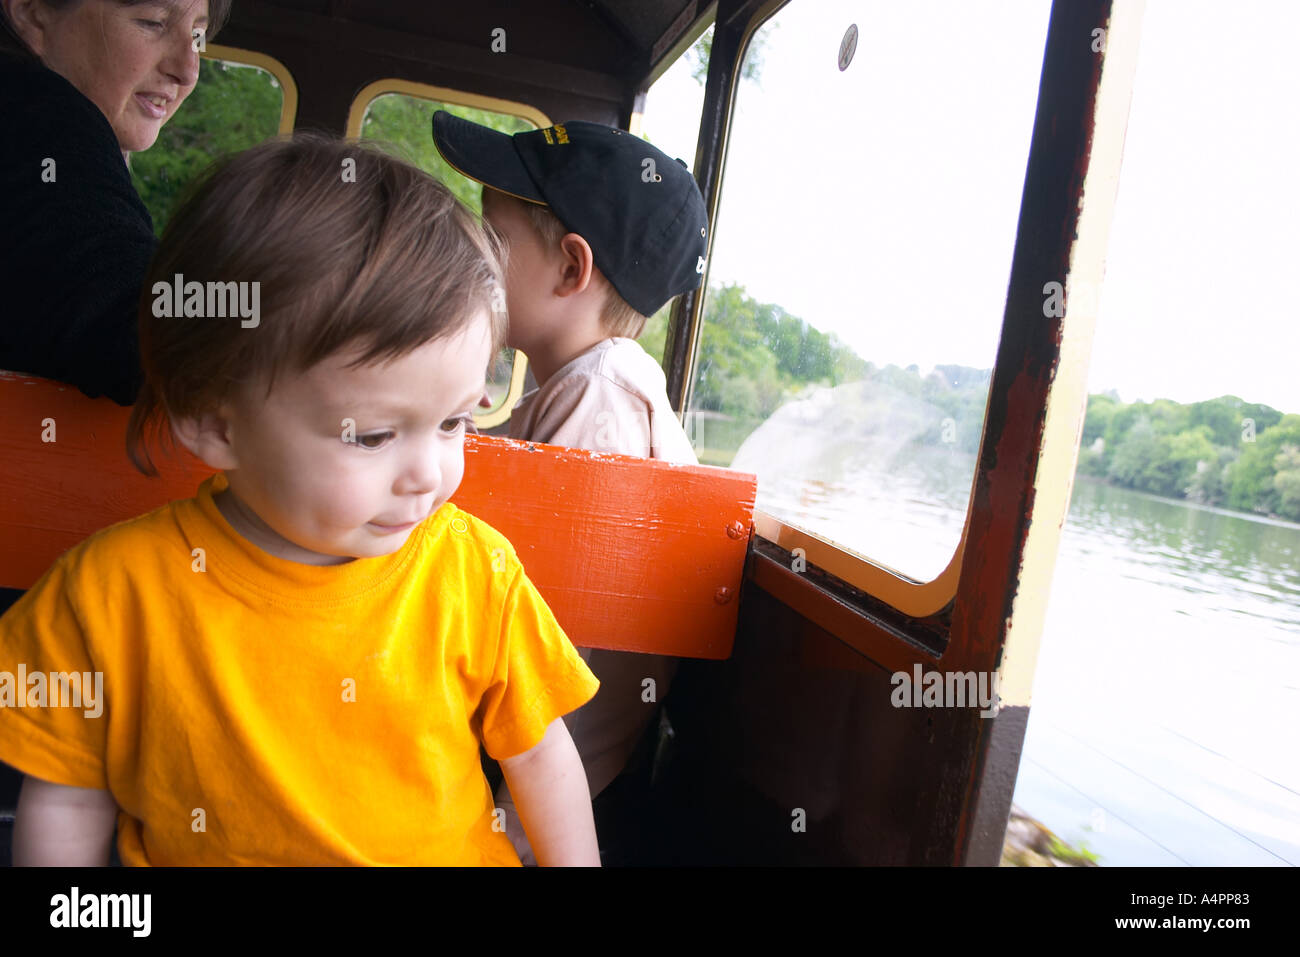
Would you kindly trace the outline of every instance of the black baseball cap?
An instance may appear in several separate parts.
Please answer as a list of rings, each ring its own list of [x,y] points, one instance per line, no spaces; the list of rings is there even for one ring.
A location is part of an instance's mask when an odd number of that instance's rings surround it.
[[[703,275],[707,245],[707,218],[702,194],[686,165],[624,130],[584,121],[573,121],[511,136],[440,110],[433,115],[433,141],[445,160],[461,173],[485,185],[533,203],[547,205],[567,229],[582,236],[592,248],[595,264],[631,307],[649,317],[674,296],[698,287]]]

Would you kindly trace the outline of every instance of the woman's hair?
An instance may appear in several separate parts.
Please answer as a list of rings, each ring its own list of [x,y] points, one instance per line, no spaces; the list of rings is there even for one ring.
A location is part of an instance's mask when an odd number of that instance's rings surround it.
[[[237,388],[264,385],[268,397],[278,374],[304,371],[344,349],[358,348],[355,367],[399,357],[431,341],[457,334],[484,310],[491,316],[493,356],[501,346],[505,332],[502,244],[439,182],[412,166],[375,149],[312,133],[270,142],[217,162],[194,183],[168,224],[145,280],[139,310],[139,340],[145,382],[130,416],[126,439],[128,456],[144,474],[157,474],[148,450],[150,436],[172,441],[169,417],[192,417],[214,409]],[[189,294],[189,283],[199,283],[206,294],[189,309],[177,309],[177,285]],[[256,302],[255,319],[232,307],[237,286],[244,306]],[[202,310],[208,318],[177,315]]]
[[[0,3],[0,53],[4,53],[37,59],[36,55],[27,47],[10,21],[4,7]],[[205,30],[206,40],[212,40],[224,25],[229,15],[232,0],[208,0],[208,24]],[[38,0],[43,6],[56,11],[68,10],[89,0]],[[137,6],[151,0],[110,0],[121,6]]]

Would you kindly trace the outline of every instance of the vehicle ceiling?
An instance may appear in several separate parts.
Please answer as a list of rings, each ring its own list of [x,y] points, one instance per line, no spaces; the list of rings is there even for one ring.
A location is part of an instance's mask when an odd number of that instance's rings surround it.
[[[706,0],[474,0],[458,4],[419,0],[235,0],[229,22],[215,42],[269,54],[285,63],[300,88],[300,118],[307,124],[341,128],[340,110],[361,87],[374,80],[395,77],[496,97],[529,102],[557,120],[580,118],[622,125],[637,106],[636,97],[712,19],[714,5]],[[497,29],[504,30],[505,53],[492,50]]]

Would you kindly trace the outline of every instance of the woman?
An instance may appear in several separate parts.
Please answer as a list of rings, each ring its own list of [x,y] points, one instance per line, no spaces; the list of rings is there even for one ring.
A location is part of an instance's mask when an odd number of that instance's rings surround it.
[[[153,223],[132,183],[127,164],[131,152],[147,149],[193,88],[199,72],[198,30],[209,40],[227,16],[230,0],[4,0],[0,23],[0,114],[6,118],[7,134],[0,148],[0,193],[6,200],[0,239],[0,368],[66,381],[92,396],[106,395],[123,406],[133,403],[140,383],[136,322],[140,285],[154,249]]]

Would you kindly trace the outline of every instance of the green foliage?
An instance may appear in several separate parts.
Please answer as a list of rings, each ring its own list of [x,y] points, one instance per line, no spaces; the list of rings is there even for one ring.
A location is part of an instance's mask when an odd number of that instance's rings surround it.
[[[743,286],[728,284],[721,287],[711,287],[706,298],[693,404],[699,409],[726,413],[738,417],[766,418],[791,395],[810,382],[833,386],[865,377],[868,365],[832,334],[822,333],[799,318],[788,315],[779,305],[760,303],[747,296]]]
[[[1294,466],[1284,446],[1300,446],[1300,414],[1287,414],[1274,425],[1257,434],[1254,442],[1244,443],[1240,458],[1229,468],[1227,476],[1228,488],[1227,503],[1229,507],[1279,515],[1289,519],[1300,520],[1300,505],[1290,493]],[[1280,475],[1281,485],[1276,481]]]
[[[217,60],[202,59],[199,79],[193,91],[163,128],[153,148],[131,156],[131,170],[134,184],[150,213],[159,236],[186,187],[205,168],[223,156],[244,150],[277,134],[282,109],[283,93],[274,77],[268,71]]]
[[[1126,404],[1113,395],[1089,395],[1078,465],[1079,473],[1105,479],[1115,484],[1160,495],[1300,520],[1300,466],[1285,448],[1300,445],[1300,415],[1285,415],[1270,407],[1229,396],[1183,405],[1166,399]]]
[[[636,340],[647,353],[662,364],[665,356],[667,328],[671,306],[671,302],[663,307],[648,319],[640,337]]]
[[[1281,514],[1300,517],[1300,446],[1285,443],[1274,460],[1275,473],[1273,479],[1273,485],[1278,497],[1278,510]]]
[[[1117,400],[1110,396],[1102,394],[1088,396],[1085,423],[1081,443],[1084,448],[1091,447],[1097,439],[1104,437],[1117,408],[1120,404]]]
[[[1186,497],[1192,501],[1203,504],[1220,504],[1226,500],[1228,493],[1228,475],[1230,467],[1240,456],[1239,449],[1227,446],[1216,446],[1216,458],[1193,476]]]
[[[1089,847],[1086,841],[1079,841],[1079,847],[1075,848],[1052,833],[1049,843],[1048,856],[1061,861],[1070,866],[1099,866],[1099,855]]]
[[[741,75],[742,80],[758,83],[761,75],[767,44],[771,33],[777,26],[774,22],[754,33],[742,62]],[[712,44],[715,26],[711,25],[684,55],[690,65],[692,78],[701,85],[705,84],[712,51]]]
[[[363,119],[361,137],[425,171],[443,183],[467,206],[477,213],[481,212],[481,185],[456,171],[444,160],[434,144],[432,136],[432,118],[435,111],[445,110],[465,119],[511,135],[536,128],[531,122],[516,116],[444,103],[394,93],[381,95],[370,104]]]

